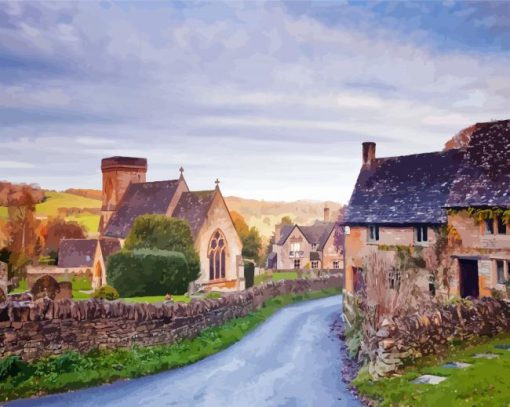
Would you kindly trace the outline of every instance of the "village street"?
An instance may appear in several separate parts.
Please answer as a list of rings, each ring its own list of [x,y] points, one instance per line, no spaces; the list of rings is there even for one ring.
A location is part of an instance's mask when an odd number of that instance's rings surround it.
[[[227,406],[355,406],[360,405],[350,394],[340,379],[341,363],[339,341],[330,331],[330,325],[339,314],[341,306],[341,295],[323,299],[305,302],[284,308],[241,341],[222,352],[187,367],[147,377],[60,395],[56,395],[32,400],[23,400],[9,404],[13,406]]]

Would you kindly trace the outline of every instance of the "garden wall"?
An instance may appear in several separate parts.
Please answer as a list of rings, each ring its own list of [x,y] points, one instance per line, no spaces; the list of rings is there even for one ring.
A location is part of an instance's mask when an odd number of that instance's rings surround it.
[[[57,355],[71,349],[84,352],[94,349],[111,349],[135,345],[144,346],[167,344],[186,338],[192,338],[206,328],[224,323],[232,318],[244,316],[261,306],[267,300],[278,295],[322,290],[327,288],[342,287],[340,274],[311,280],[291,280],[272,282],[218,299],[194,300],[188,304],[179,303],[171,304],[130,304],[120,301],[109,301],[97,300],[75,301],[67,299],[53,301],[47,298],[31,302],[23,302],[9,301],[0,303],[0,358],[17,354],[27,361],[31,361],[47,355]]]
[[[470,341],[482,336],[493,336],[502,332],[510,332],[510,303],[486,297],[472,301],[464,301],[458,304],[442,306],[434,310],[420,314],[410,315],[392,320],[385,320],[376,335],[370,356],[369,371],[374,378],[386,376],[397,371],[404,360],[422,357],[431,354],[437,354],[445,352],[451,344],[460,341]]]

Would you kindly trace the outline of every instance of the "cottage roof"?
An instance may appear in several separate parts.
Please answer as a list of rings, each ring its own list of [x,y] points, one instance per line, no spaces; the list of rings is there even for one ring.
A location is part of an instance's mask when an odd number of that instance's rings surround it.
[[[344,217],[343,224],[365,224],[369,223],[388,224],[406,224],[411,223],[438,224],[446,222],[446,215],[443,207],[447,201],[451,185],[459,168],[464,152],[461,150],[456,149],[446,151],[376,159],[371,163],[362,167]]]
[[[281,236],[277,244],[279,245],[283,245],[291,234],[294,228],[298,228],[302,233],[306,239],[310,244],[317,244],[318,246],[317,250],[322,250],[333,230],[335,226],[335,222],[324,222],[316,221],[313,225],[309,226],[289,225],[283,225],[281,232]]]
[[[489,206],[510,206],[510,120],[477,124],[468,144],[463,162],[453,183],[446,205],[448,207]]]
[[[125,238],[129,232],[135,219],[139,216],[147,214],[165,214],[176,191],[179,180],[171,180],[167,181],[162,181],[130,184],[125,193],[116,212],[112,216],[103,235],[110,237]]]
[[[216,190],[210,190],[208,191],[198,191],[184,192],[181,197],[172,215],[174,217],[187,220],[190,225],[193,237],[196,237],[206,217],[215,196]]]
[[[59,248],[58,267],[68,268],[81,267],[92,267],[93,265],[95,253],[98,241],[97,239],[64,239],[60,241]]]

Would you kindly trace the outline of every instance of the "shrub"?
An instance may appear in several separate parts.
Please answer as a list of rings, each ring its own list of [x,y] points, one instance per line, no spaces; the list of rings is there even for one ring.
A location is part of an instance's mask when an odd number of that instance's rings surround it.
[[[29,366],[25,362],[21,360],[19,356],[10,356],[0,360],[0,380],[4,380],[9,377],[13,377],[21,373],[25,373],[29,370]]]
[[[130,231],[126,239],[124,246],[125,250],[132,251],[138,249],[147,249],[151,250],[155,249],[182,253],[185,256],[190,272],[198,277],[200,273],[200,261],[198,255],[195,250],[194,243],[190,227],[187,221],[174,218],[169,218],[164,215],[143,215],[136,218]]]
[[[185,256],[181,253],[163,250],[138,249],[133,251],[122,251],[109,258],[107,269],[107,282],[115,287],[122,297],[149,296],[163,295],[167,293],[182,294],[187,291],[189,283],[197,279],[199,271],[190,270]]]
[[[93,294],[92,293],[92,298],[101,299],[111,300],[115,300],[119,298],[119,294],[115,288],[109,285],[105,285],[95,290]]]

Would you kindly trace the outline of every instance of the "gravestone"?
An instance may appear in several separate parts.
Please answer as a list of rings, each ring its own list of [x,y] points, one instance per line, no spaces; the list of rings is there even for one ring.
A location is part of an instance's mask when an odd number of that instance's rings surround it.
[[[60,290],[59,284],[53,277],[48,275],[44,275],[37,280],[32,287],[31,292],[35,300],[42,298],[48,297],[53,300],[59,294]]]
[[[0,302],[6,300],[7,295],[8,291],[7,287],[8,283],[8,273],[7,264],[3,262],[0,261]]]

